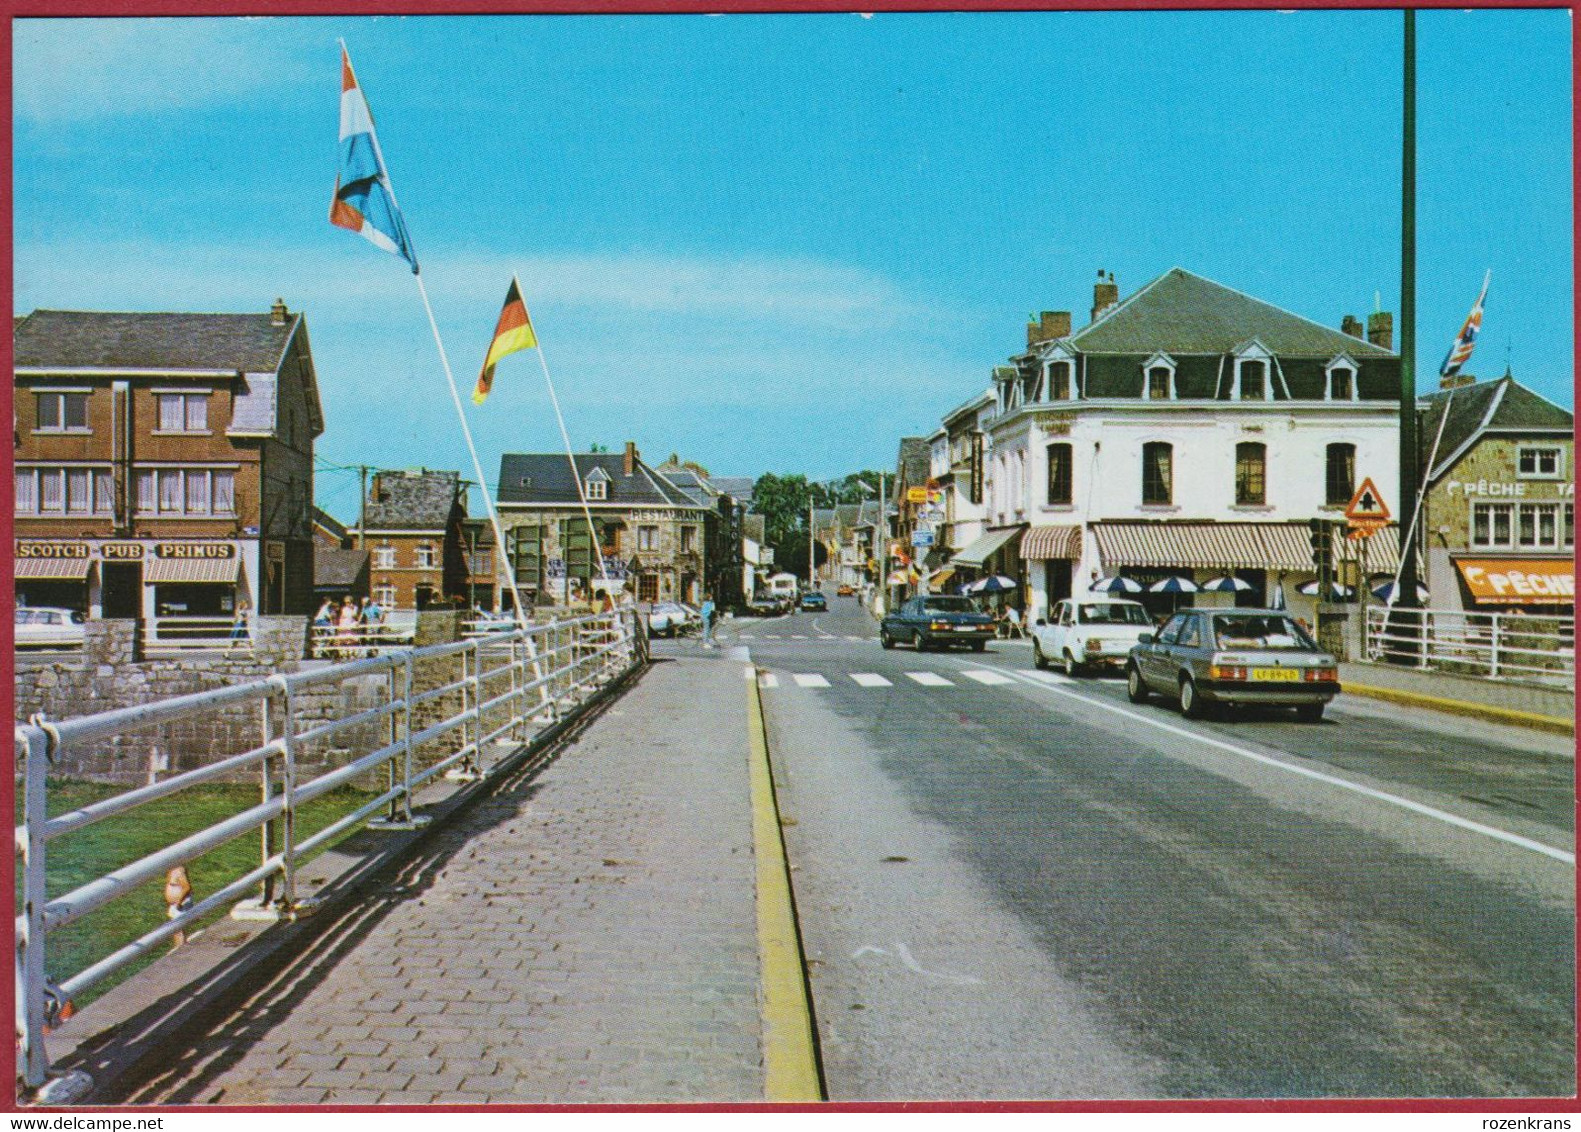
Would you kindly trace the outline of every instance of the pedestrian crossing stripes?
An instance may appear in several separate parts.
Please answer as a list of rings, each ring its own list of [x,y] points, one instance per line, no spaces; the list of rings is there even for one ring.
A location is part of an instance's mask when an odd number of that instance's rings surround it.
[[[885,687],[892,686],[892,682],[881,675],[870,673],[851,673],[850,678],[859,685],[863,687]]]
[[[819,674],[808,674],[798,673],[793,675],[794,682],[800,687],[829,687],[830,683],[825,677]]]
[[[997,672],[977,670],[967,670],[962,672],[963,676],[985,685],[994,686],[1014,683],[1013,678]]]
[[[911,672],[904,673],[908,678],[923,686],[936,687],[947,687],[954,686],[953,682],[936,673],[927,671]]]
[[[894,687],[892,678],[874,672],[852,672],[848,673],[785,673],[785,683],[800,688],[830,688],[847,680],[865,689]],[[1053,686],[1074,683],[1062,674],[1033,670],[1010,673],[1001,669],[961,669],[959,676],[976,684],[991,687],[1014,685],[1020,680]],[[957,681],[939,673],[930,671],[912,671],[903,674],[912,682],[928,688],[953,688],[958,686]],[[761,688],[775,688],[781,685],[781,675],[747,666],[742,673],[745,679],[757,679]]]

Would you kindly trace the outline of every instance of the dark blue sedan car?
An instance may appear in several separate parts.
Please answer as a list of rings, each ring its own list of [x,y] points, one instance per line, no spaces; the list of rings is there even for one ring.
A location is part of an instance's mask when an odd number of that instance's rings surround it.
[[[802,595],[800,602],[800,608],[804,611],[826,611],[828,607],[826,598],[821,592],[813,591]]]

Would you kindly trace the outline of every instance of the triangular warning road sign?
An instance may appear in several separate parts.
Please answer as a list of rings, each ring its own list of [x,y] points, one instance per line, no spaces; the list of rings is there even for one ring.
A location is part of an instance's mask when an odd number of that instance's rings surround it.
[[[1363,480],[1350,501],[1344,513],[1346,519],[1353,521],[1386,521],[1391,518],[1391,513],[1370,477]]]

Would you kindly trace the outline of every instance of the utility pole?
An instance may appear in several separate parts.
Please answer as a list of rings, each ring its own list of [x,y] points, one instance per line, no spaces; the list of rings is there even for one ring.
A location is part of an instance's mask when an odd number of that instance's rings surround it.
[[[1416,42],[1415,11],[1408,7],[1404,13],[1402,197],[1401,327],[1400,332],[1401,383],[1399,393],[1399,483],[1401,511],[1399,531],[1410,536],[1416,529],[1415,515],[1418,505],[1419,456],[1418,451],[1415,366],[1416,152]],[[1400,547],[1401,567],[1395,604],[1408,608],[1419,608],[1417,555],[1414,536],[1405,538]]]
[[[370,468],[365,465],[359,465],[360,481],[360,505],[357,550],[365,550],[365,537],[367,490],[367,475]]]
[[[808,503],[809,521],[809,552],[808,575],[808,591],[810,592],[815,589],[815,522],[814,497],[810,480],[809,482],[809,499]]]

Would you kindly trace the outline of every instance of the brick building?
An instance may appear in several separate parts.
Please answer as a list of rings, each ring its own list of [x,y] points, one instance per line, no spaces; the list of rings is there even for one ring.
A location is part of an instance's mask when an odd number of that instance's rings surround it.
[[[76,608],[91,616],[141,620],[152,642],[184,621],[229,619],[242,598],[260,614],[309,614],[313,595],[313,447],[324,426],[305,320],[278,301],[267,314],[126,313],[36,310],[14,325],[15,578],[18,602]]]
[[[370,555],[369,573],[372,596],[385,609],[414,610],[449,601],[465,601],[467,593],[467,566],[463,543],[463,525],[466,515],[464,487],[457,472],[420,468],[374,472],[360,525],[350,533]]]

